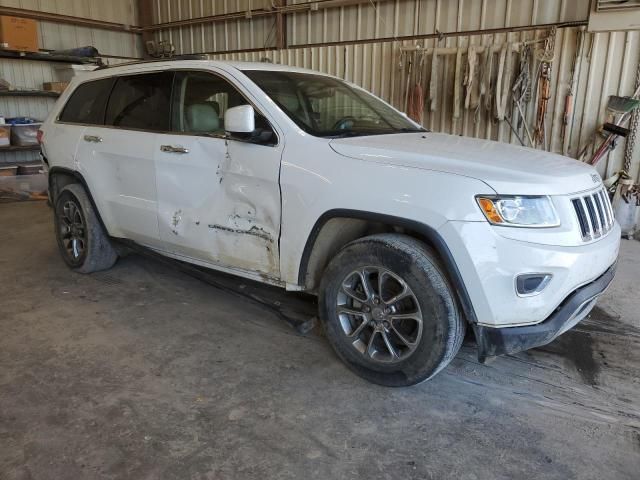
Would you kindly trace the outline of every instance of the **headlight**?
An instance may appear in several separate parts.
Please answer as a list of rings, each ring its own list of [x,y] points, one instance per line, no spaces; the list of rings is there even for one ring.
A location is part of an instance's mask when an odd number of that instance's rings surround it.
[[[504,226],[525,227],[552,227],[559,226],[560,222],[549,196],[478,196],[476,199],[484,215],[491,224]]]

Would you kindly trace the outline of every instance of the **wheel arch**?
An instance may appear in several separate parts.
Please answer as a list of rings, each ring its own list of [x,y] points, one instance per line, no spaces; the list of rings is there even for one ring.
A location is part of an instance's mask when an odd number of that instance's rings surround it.
[[[54,166],[49,169],[48,178],[48,185],[51,202],[54,207],[54,209],[57,196],[62,189],[66,186],[73,183],[80,184],[85,191],[93,208],[99,222],[104,231],[108,232],[88,185],[82,174],[74,170],[64,167]]]
[[[434,228],[417,221],[395,216],[365,211],[344,209],[334,209],[326,212],[316,221],[307,239],[301,258],[298,274],[298,284],[304,286],[306,290],[313,291],[317,289],[323,272],[330,260],[343,246],[352,241],[374,233],[393,232],[406,234],[422,241],[435,250],[442,262],[449,280],[453,287],[461,308],[468,322],[477,324],[477,319],[468,293],[455,259],[443,238]]]

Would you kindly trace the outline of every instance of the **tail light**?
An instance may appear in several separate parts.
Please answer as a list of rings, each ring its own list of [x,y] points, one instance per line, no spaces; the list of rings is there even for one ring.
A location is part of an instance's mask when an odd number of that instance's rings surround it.
[[[38,144],[42,144],[43,143],[44,133],[43,131],[39,129],[36,136]]]

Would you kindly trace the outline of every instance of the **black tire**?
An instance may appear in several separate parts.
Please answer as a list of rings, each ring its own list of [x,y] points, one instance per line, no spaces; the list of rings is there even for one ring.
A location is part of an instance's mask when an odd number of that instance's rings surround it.
[[[60,252],[66,264],[75,271],[82,273],[90,273],[111,268],[117,260],[118,256],[107,234],[103,228],[89,199],[87,194],[82,186],[78,184],[71,184],[64,187],[58,195],[55,202],[54,215],[55,234]],[[69,226],[68,219],[65,215],[65,206],[68,210],[77,207],[77,211],[72,209],[74,218],[73,227]],[[77,239],[76,245],[82,245],[76,248],[70,246],[69,233],[70,228],[74,228],[73,238]]]
[[[459,350],[465,335],[466,324],[460,314],[456,298],[436,255],[426,244],[407,236],[398,234],[378,234],[359,239],[345,246],[330,262],[324,273],[320,288],[319,313],[327,338],[338,356],[356,374],[376,384],[395,387],[415,385],[431,378],[450,363]],[[364,285],[354,290],[349,286],[350,295],[344,290],[349,278],[361,278],[362,271],[375,272],[371,278],[387,278],[384,284],[395,283],[406,292],[410,290],[411,296],[407,295],[405,307],[420,313],[421,329],[417,320],[409,320],[409,328],[415,336],[409,344],[401,336],[409,338],[412,334],[396,330],[393,323],[400,315],[390,302],[396,295],[377,303],[386,307],[382,314],[379,307],[373,310],[365,302],[354,301],[354,293],[362,294]],[[354,315],[346,314],[342,307],[352,310],[366,309],[372,313]],[[373,333],[367,338],[367,329],[377,332],[378,338],[372,340]],[[372,283],[368,286],[373,290],[386,288]],[[352,304],[338,306],[341,297]],[[381,318],[395,318],[382,326]],[[397,342],[389,348],[386,342],[394,338]],[[361,337],[347,337],[359,331]],[[378,353],[375,341],[382,345]],[[384,358],[384,348],[388,349],[388,357]],[[406,345],[405,354],[401,349]],[[379,360],[374,359],[379,354]]]

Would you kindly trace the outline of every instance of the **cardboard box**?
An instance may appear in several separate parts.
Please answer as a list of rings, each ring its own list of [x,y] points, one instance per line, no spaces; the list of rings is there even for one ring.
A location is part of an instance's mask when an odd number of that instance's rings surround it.
[[[21,51],[38,52],[38,39],[37,22],[31,19],[7,16],[0,16],[0,43],[4,49]]]
[[[10,140],[11,126],[9,125],[4,124],[0,125],[0,147],[9,146],[10,144]]]
[[[63,92],[69,84],[69,82],[44,82],[43,85],[43,90],[48,91],[56,92],[59,93],[63,93]]]

